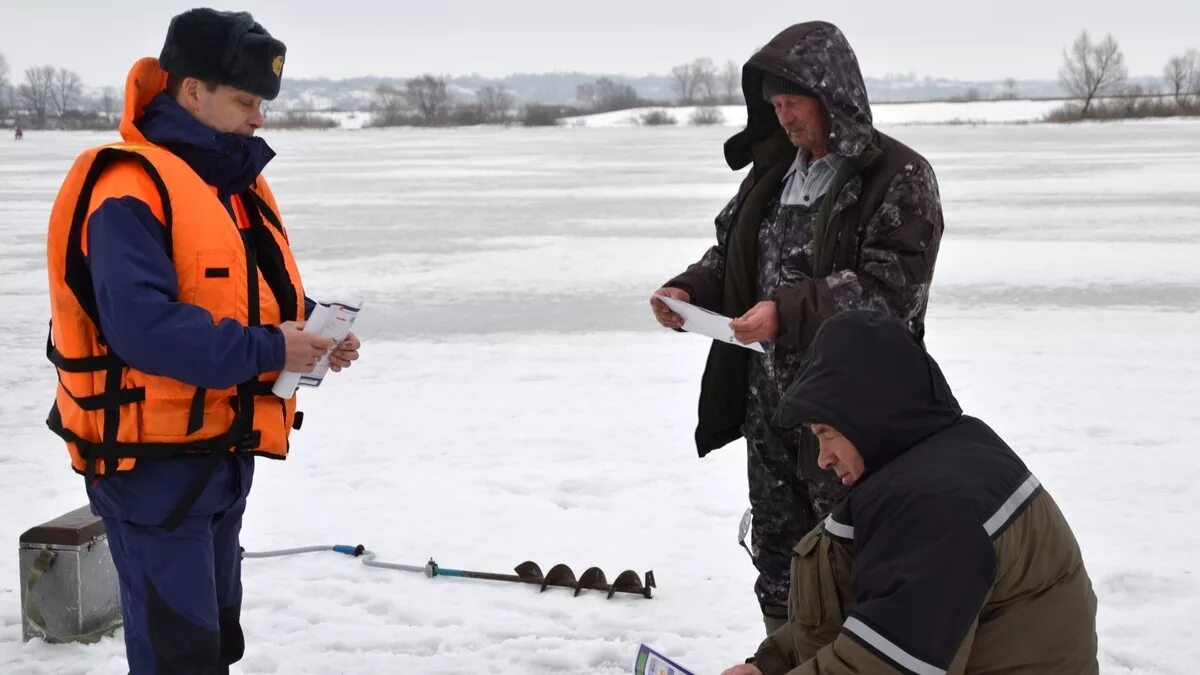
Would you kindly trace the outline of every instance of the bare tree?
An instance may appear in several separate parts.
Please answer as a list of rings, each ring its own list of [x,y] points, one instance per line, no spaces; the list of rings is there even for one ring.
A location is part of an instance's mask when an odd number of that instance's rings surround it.
[[[81,94],[82,84],[80,76],[73,71],[63,68],[52,75],[51,99],[57,113],[61,117],[69,111],[71,100]]]
[[[724,65],[719,75],[719,82],[723,96],[724,103],[731,104],[737,103],[737,94],[740,89],[741,79],[741,70],[735,61],[729,60]]]
[[[693,102],[694,88],[694,79],[691,64],[683,64],[673,67],[670,73],[672,89],[676,92],[680,103],[689,104]]]
[[[1187,89],[1192,77],[1190,63],[1182,56],[1172,56],[1164,68],[1164,77],[1169,93],[1173,95],[1177,103],[1181,103],[1184,96],[1188,93]]]
[[[394,126],[404,122],[405,114],[408,108],[404,91],[390,84],[382,83],[376,87],[374,104],[377,109],[373,121],[376,126]]]
[[[39,126],[44,125],[53,94],[53,90],[56,71],[54,67],[48,65],[27,68],[25,72],[25,81],[20,85],[19,93],[28,109],[33,112]]]
[[[1123,54],[1111,33],[1098,43],[1093,43],[1084,29],[1069,50],[1064,52],[1064,62],[1060,72],[1060,82],[1070,95],[1083,101],[1082,116],[1087,117],[1092,104],[1096,98],[1112,92],[1121,90],[1127,77]]]
[[[596,100],[595,87],[595,83],[583,83],[576,86],[576,99],[581,103],[589,107],[594,107]]]
[[[1007,100],[1015,100],[1018,96],[1018,81],[1014,78],[1008,78],[1003,81],[1004,91],[1003,98]]]
[[[404,95],[409,104],[416,109],[426,123],[431,125],[439,123],[444,119],[448,109],[448,98],[445,79],[426,74],[420,77],[411,79],[406,82]]]
[[[718,96],[717,83],[717,69],[713,62],[710,58],[697,58],[691,65],[693,87],[692,98],[709,103],[715,102]]]
[[[968,102],[976,102],[982,100],[984,96],[980,89],[976,87],[969,87],[959,94],[953,95],[949,97],[951,101]]]
[[[595,99],[595,108],[601,111],[609,111],[633,108],[641,104],[641,100],[633,86],[627,83],[616,82],[610,78],[601,78],[594,83]]]
[[[1190,94],[1200,94],[1200,54],[1194,48],[1184,54],[1171,57],[1164,68],[1164,78],[1166,82],[1169,94],[1173,95],[1177,104],[1183,103],[1185,98]]]
[[[0,117],[4,117],[7,113],[7,105],[8,98],[6,94],[9,87],[8,76],[10,71],[9,66],[3,54],[0,54]]]
[[[641,105],[642,101],[632,85],[605,77],[589,83],[580,84],[576,88],[576,98],[585,105],[598,112],[605,112],[633,108]]]
[[[1188,88],[1189,92],[1195,96],[1200,97],[1200,53],[1195,49],[1189,49],[1185,55],[1192,65],[1192,76]]]
[[[513,107],[514,99],[511,93],[501,86],[487,85],[476,92],[478,112],[480,119],[485,123],[503,123],[508,121],[508,113]]]
[[[114,87],[107,86],[103,89],[100,101],[100,108],[107,119],[111,117],[117,106]],[[262,106],[264,117],[267,113],[269,102],[264,100]]]
[[[1146,96],[1153,93],[1146,88],[1139,84],[1132,84],[1123,88],[1121,92],[1122,99],[1119,104],[1121,111],[1126,118],[1136,117],[1138,111],[1139,101]]]

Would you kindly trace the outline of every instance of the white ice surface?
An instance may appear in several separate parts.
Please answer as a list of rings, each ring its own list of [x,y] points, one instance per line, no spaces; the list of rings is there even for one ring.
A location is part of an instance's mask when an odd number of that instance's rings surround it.
[[[646,296],[711,245],[712,219],[739,182],[722,163],[719,145],[730,129],[669,129],[517,129],[278,132],[267,135],[280,156],[268,167],[312,296],[363,298],[361,363],[302,396],[307,418],[287,462],[260,461],[242,539],[249,551],[310,544],[366,544],[385,560],[502,572],[527,559],[540,563],[656,572],[660,587],[654,600],[566,592],[370,569],[333,553],[245,563],[247,656],[232,672],[248,674],[409,673],[622,673],[643,640],[700,673],[713,674],[751,654],[761,636],[750,565],[734,538],[746,498],[744,450],[740,442],[697,461],[690,440],[705,343],[655,328]],[[1158,122],[1109,125],[887,128],[931,159],[940,179],[947,224],[929,312],[928,341],[966,410],[989,421],[1020,453],[1061,505],[1079,538],[1099,598],[1101,662],[1104,674],[1191,674],[1200,662],[1200,518],[1196,517],[1200,412],[1200,123]],[[22,143],[0,142],[0,331],[10,348],[0,367],[0,539],[14,548],[21,531],[84,503],[81,480],[69,471],[63,446],[43,425],[55,378],[43,355],[46,307],[44,259],[45,216],[72,155],[104,135],[30,133]],[[91,647],[21,643],[17,554],[0,555],[0,674],[124,674],[122,642],[111,638]]]

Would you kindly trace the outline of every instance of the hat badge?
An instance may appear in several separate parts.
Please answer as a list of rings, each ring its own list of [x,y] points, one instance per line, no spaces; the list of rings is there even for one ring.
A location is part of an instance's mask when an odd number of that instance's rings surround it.
[[[273,72],[276,77],[280,77],[282,73],[284,62],[284,57],[280,55],[276,56],[272,62],[271,68]]]

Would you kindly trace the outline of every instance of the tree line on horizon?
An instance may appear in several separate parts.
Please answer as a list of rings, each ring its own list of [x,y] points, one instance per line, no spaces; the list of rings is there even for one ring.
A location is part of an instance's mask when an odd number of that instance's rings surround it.
[[[1130,83],[1123,53],[1114,37],[1110,34],[1095,42],[1085,29],[1064,53],[1059,75],[1061,84],[1074,101],[1048,115],[1049,121],[1073,121],[1085,119],[1109,119],[1143,117],[1163,117],[1179,115],[1200,115],[1200,53],[1194,48],[1169,58],[1163,70],[1164,91]]]
[[[454,126],[488,124],[547,125],[566,116],[646,107],[701,106],[691,120],[693,124],[713,124],[722,121],[716,106],[740,103],[741,66],[730,60],[719,67],[705,56],[671,68],[669,77],[672,100],[644,100],[631,84],[610,76],[576,85],[574,104],[550,105],[529,102],[519,106],[515,94],[500,84],[488,84],[472,90],[469,96],[455,96],[447,85],[448,77],[426,74],[405,80],[402,85],[384,82],[375,87],[369,106],[374,126]],[[1058,79],[1070,102],[1047,117],[1052,121],[1200,114],[1200,52],[1193,48],[1169,58],[1163,69],[1162,88],[1130,82],[1121,48],[1111,34],[1096,42],[1085,29],[1064,52]],[[0,124],[18,124],[33,128],[114,128],[122,103],[114,87],[103,87],[98,97],[84,98],[81,76],[69,69],[48,65],[27,67],[20,82],[10,82],[10,70],[4,55],[0,52]],[[297,112],[271,113],[269,103],[265,107],[272,126],[337,126],[329,119]],[[1019,98],[1019,82],[1009,77],[999,92],[986,95],[973,88],[952,99],[964,101]],[[671,124],[674,120],[668,113],[657,113],[640,120],[646,124]]]
[[[449,92],[447,78],[426,74],[405,81],[402,87],[387,82],[377,85],[372,102],[375,126],[434,126],[519,123],[528,126],[552,125],[563,116],[630,109],[654,105],[669,105],[673,102],[646,100],[628,83],[607,76],[577,85],[574,105],[549,105],[531,102],[517,109],[515,95],[503,86],[490,84],[477,89],[472,101],[455,101]],[[699,58],[689,63],[674,67],[670,75],[675,104],[711,107],[739,101],[741,69],[731,60],[719,71],[710,58]],[[690,118],[693,124],[712,124],[721,122],[719,114],[707,110]],[[666,124],[667,117],[650,115],[642,121],[647,124]]]

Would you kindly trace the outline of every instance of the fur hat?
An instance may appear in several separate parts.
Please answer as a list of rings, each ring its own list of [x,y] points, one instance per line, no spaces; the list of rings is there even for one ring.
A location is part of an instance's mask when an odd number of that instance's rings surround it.
[[[282,42],[274,38],[246,12],[222,12],[206,8],[196,8],[175,16],[171,21],[159,60],[162,69],[177,76],[196,78],[208,82],[233,86],[272,101],[279,93],[286,48]]]
[[[762,82],[762,96],[764,101],[770,102],[772,96],[781,94],[806,96],[810,97],[817,98],[810,88],[770,72],[764,72]]]

